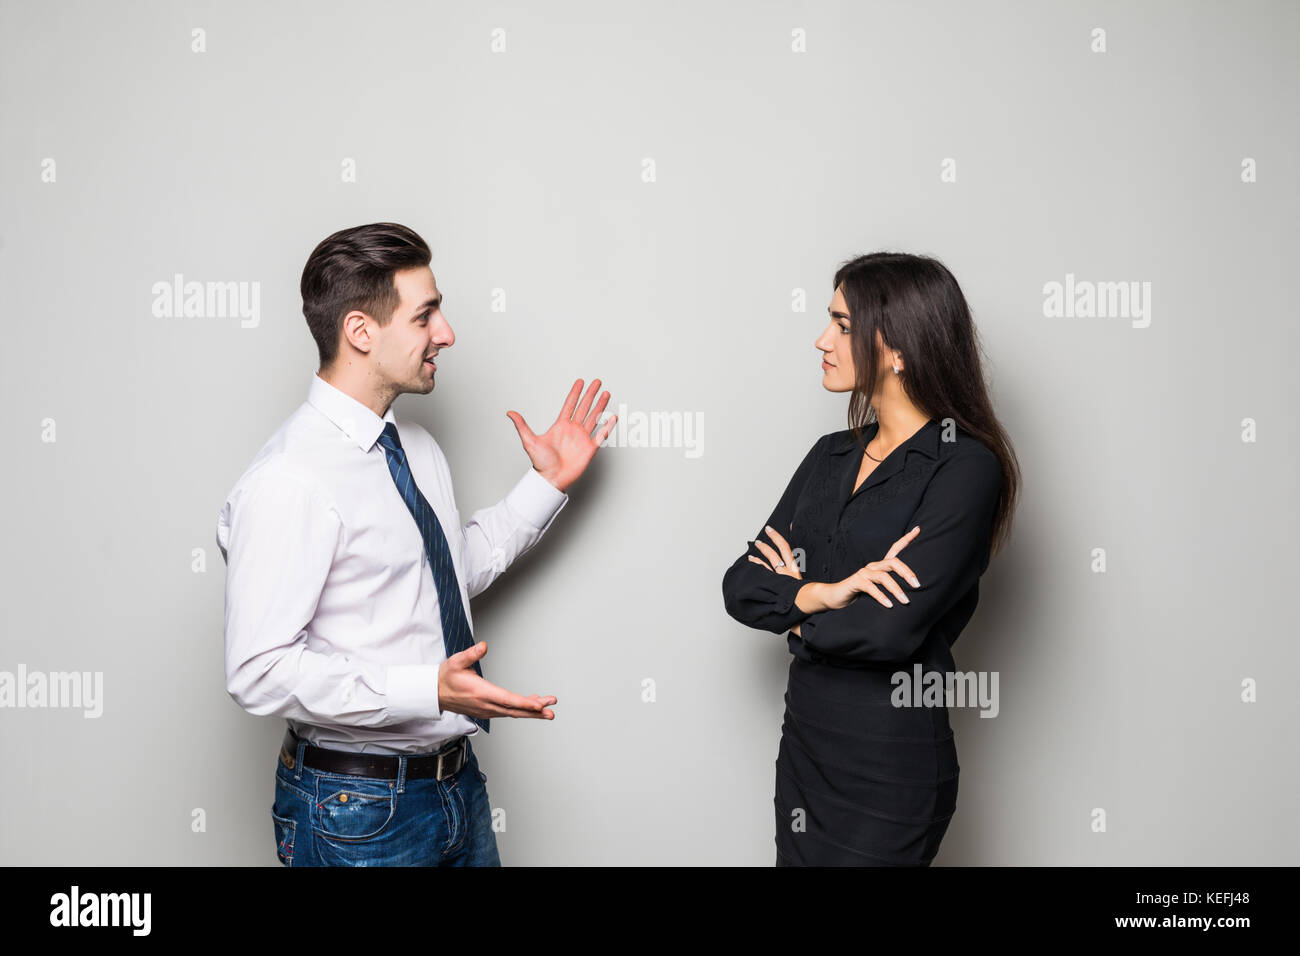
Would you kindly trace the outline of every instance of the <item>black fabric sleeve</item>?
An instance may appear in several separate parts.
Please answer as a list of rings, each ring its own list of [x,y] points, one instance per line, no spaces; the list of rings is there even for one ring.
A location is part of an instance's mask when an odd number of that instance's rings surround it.
[[[916,512],[906,526],[906,532],[919,525],[920,533],[896,556],[913,570],[921,586],[914,588],[900,573],[890,572],[910,601],[904,604],[882,587],[893,606],[885,607],[869,594],[859,594],[844,608],[815,613],[802,623],[800,636],[807,647],[817,652],[865,662],[904,662],[922,645],[934,624],[974,585],[988,565],[992,526],[1002,482],[1001,462],[982,444],[974,453],[957,455],[940,463],[926,488]]]
[[[767,559],[751,540],[747,550],[725,572],[722,583],[724,606],[731,617],[745,625],[779,634],[784,633],[807,617],[794,603],[797,592],[808,581],[781,574],[750,561],[751,555],[767,563]],[[793,476],[766,524],[787,538],[797,500],[812,470],[827,436],[822,436],[805,457]],[[775,544],[760,527],[756,536],[775,549]]]

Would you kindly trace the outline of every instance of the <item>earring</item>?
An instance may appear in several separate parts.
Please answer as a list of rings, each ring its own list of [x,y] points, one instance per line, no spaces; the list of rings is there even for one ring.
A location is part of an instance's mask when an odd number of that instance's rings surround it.
[[[900,368],[901,367],[896,364],[893,366],[893,370],[897,376],[900,372]]]

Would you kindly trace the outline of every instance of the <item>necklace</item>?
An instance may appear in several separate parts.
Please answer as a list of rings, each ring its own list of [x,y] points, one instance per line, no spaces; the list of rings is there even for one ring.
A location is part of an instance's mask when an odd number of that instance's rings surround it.
[[[870,441],[868,441],[864,447],[864,454],[873,461],[880,463],[884,460],[882,459],[877,459],[870,455],[869,451],[867,451],[867,447],[869,447]],[[879,436],[879,428],[877,428],[877,433],[873,436],[872,440]],[[926,427],[922,424],[922,428]],[[929,424],[929,421],[927,421],[926,424]],[[921,429],[918,429],[918,433],[919,431]]]
[[[870,442],[869,440],[864,447],[864,454],[873,461],[879,463],[883,461],[883,459],[877,459],[870,455],[869,451],[866,450],[869,446]],[[872,438],[878,437],[879,431],[879,427],[877,430],[877,435]]]

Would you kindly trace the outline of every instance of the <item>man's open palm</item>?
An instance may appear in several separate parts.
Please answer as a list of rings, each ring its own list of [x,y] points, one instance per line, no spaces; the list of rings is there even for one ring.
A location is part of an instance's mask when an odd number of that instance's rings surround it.
[[[578,399],[584,382],[580,379],[574,383],[556,420],[544,434],[536,435],[517,411],[507,411],[507,415],[514,422],[524,448],[536,470],[560,491],[565,491],[584,472],[599,446],[609,434],[617,420],[616,414],[595,430],[611,395],[605,391],[593,408],[592,401],[601,383],[599,379],[593,380],[579,406]]]
[[[554,712],[549,708],[557,703],[555,696],[530,695],[526,697],[506,690],[488,682],[474,671],[472,666],[488,652],[486,643],[481,642],[455,654],[440,663],[438,679],[439,706],[441,710],[482,718],[504,717],[554,719]]]

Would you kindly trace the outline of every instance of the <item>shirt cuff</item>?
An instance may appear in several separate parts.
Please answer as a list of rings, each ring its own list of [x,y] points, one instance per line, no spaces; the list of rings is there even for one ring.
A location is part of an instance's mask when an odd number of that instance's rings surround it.
[[[439,665],[392,665],[387,668],[387,697],[389,714],[396,720],[405,720],[414,718],[439,719],[441,715],[438,688]]]
[[[798,594],[802,587],[809,582],[786,575],[777,574],[778,580],[774,587],[774,591],[777,603],[776,612],[783,615],[793,611],[802,613],[795,603]]]
[[[511,509],[532,526],[544,533],[567,502],[569,496],[555,487],[531,466],[526,473],[508,494],[505,499]]]

